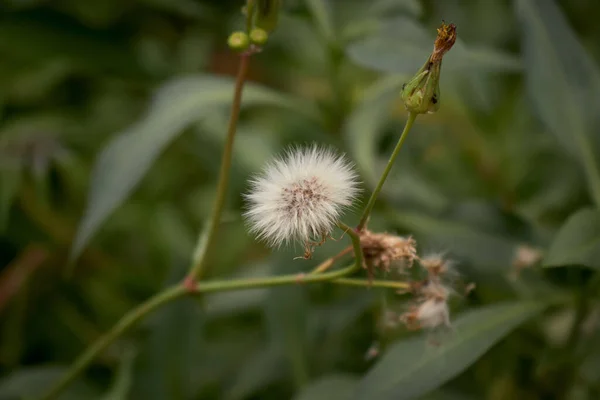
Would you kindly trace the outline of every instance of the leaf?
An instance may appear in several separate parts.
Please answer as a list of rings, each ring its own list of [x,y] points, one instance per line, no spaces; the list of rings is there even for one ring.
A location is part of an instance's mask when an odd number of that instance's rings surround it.
[[[347,47],[347,52],[350,58],[360,65],[382,71],[412,75],[426,62],[431,52],[434,40],[434,35],[427,31],[419,24],[412,19],[405,17],[398,17],[379,21],[379,27],[375,32]],[[492,71],[518,71],[521,67],[520,61],[517,57],[494,50],[485,48],[481,49],[466,46],[459,38],[453,48],[444,58],[444,70],[453,71],[487,70]]]
[[[67,369],[61,367],[47,366],[43,367],[34,367],[18,370],[3,378],[0,382],[0,399],[8,399],[35,398],[43,395],[45,391],[49,389],[51,385],[61,378]],[[69,400],[92,399],[97,398],[97,393],[88,385],[81,380],[77,380],[67,388],[58,398],[58,400]]]
[[[245,361],[237,371],[233,380],[228,386],[228,390],[224,396],[225,400],[241,400],[249,397],[257,391],[282,378],[283,357],[281,351],[273,346],[260,349]]]
[[[126,400],[130,397],[128,395],[131,387],[133,378],[132,376],[135,356],[135,352],[131,349],[128,349],[123,355],[114,383],[109,392],[102,397],[102,400]]]
[[[581,162],[586,173],[590,190],[597,204],[600,204],[600,174],[598,170],[597,156],[594,152],[594,145],[592,135],[597,129],[597,105],[600,101],[600,72],[570,27],[554,0],[517,0],[517,11],[523,32],[522,37],[526,70],[526,81],[529,96],[540,119],[567,149]]]
[[[232,92],[232,80],[204,75],[177,78],[159,89],[144,117],[137,123],[111,140],[99,156],[92,173],[87,208],[78,229],[71,252],[73,258],[78,256],[92,236],[112,211],[126,200],[164,148],[191,123],[212,113],[216,107],[223,107],[231,102]],[[314,117],[315,113],[313,109],[300,104],[292,99],[274,91],[248,83],[243,94],[243,105],[271,105],[289,109]]]
[[[305,287],[295,285],[270,288],[265,303],[265,314],[271,341],[285,357],[296,386],[300,387],[307,382],[309,373],[308,368],[308,327],[307,320],[309,313],[309,301]],[[274,258],[272,275],[298,272],[299,264],[291,263],[293,256],[291,251],[278,253]]]
[[[555,267],[569,265],[581,265],[600,270],[600,211],[595,209],[583,209],[570,216],[566,222],[560,229],[556,235],[548,251],[543,263],[547,267]]]
[[[192,372],[201,360],[205,342],[204,337],[205,317],[197,298],[183,298],[166,305],[157,311],[148,322],[150,332],[144,343],[140,346],[134,365],[133,382],[130,390],[129,397],[149,400],[176,399],[182,399],[193,398],[197,389],[196,383],[197,379]],[[169,282],[176,282],[185,272],[184,263],[177,262],[170,272]]]
[[[324,0],[305,0],[307,7],[312,15],[316,26],[320,32],[322,36],[327,42],[332,43],[335,39],[335,33],[331,17],[332,13],[328,6]]]
[[[467,312],[457,319],[452,336],[436,347],[428,343],[427,335],[423,335],[394,343],[381,359],[366,375],[358,385],[354,399],[382,400],[387,399],[393,400],[414,399],[431,391],[458,375],[478,359],[497,342],[522,323],[542,310],[544,305],[538,302],[513,302],[489,306]]]
[[[397,96],[404,79],[397,76],[392,76],[383,79],[375,83],[364,96],[362,103],[352,112],[345,126],[344,134],[349,143],[349,147],[354,161],[359,168],[364,179],[374,187],[379,178],[379,173],[376,169],[377,164],[377,151],[376,138],[380,136],[380,132],[383,128],[388,118],[392,102]]]
[[[45,18],[40,13],[30,12],[5,14],[0,23],[0,50],[8,60],[22,63],[29,66],[48,63],[48,60],[66,60],[71,64],[102,73],[118,74],[123,76],[137,78],[143,77],[146,72],[141,67],[131,48],[127,43],[129,38],[119,35],[102,33],[76,23],[67,18]]]
[[[416,211],[394,212],[391,215],[394,221],[404,229],[425,239],[429,247],[437,251],[448,251],[471,262],[475,268],[483,272],[492,272],[505,271],[512,263],[517,246],[522,243],[529,243],[533,236],[525,222],[510,214],[503,213],[495,207],[480,202],[465,202],[454,205],[444,213],[436,215],[431,215]]]
[[[333,374],[317,380],[305,387],[292,399],[295,400],[344,400],[351,399],[352,394],[355,389],[358,382],[357,377],[347,374]]]

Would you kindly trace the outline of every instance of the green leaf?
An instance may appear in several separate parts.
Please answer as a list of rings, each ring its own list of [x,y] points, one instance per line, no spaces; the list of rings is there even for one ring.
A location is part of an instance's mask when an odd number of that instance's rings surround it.
[[[50,366],[34,367],[18,370],[8,375],[0,381],[0,399],[8,399],[35,398],[42,395],[66,372],[66,368]],[[69,400],[92,399],[97,398],[97,393],[88,385],[81,380],[77,380],[64,391],[58,398],[58,400]]]
[[[92,175],[86,211],[78,229],[72,249],[71,257],[77,257],[88,242],[111,212],[125,201],[166,146],[190,124],[213,113],[215,108],[228,105],[232,99],[233,82],[228,79],[202,75],[180,78],[170,82],[159,90],[145,116],[137,123],[111,140],[98,157]],[[287,108],[312,117],[316,116],[314,110],[286,96],[271,90],[248,83],[243,94],[243,105],[269,105]]]
[[[335,33],[333,23],[331,16],[332,14],[330,9],[328,9],[328,4],[323,0],[305,0],[307,7],[312,15],[316,26],[320,32],[322,36],[327,42],[332,43],[335,39]]]
[[[392,102],[398,95],[404,79],[398,76],[390,76],[377,81],[365,94],[363,101],[351,114],[345,126],[344,136],[349,143],[349,147],[353,160],[361,171],[361,176],[374,187],[379,178],[380,173],[376,168],[377,164],[377,147],[376,138],[380,136],[381,132],[388,118]]]
[[[113,384],[109,392],[102,397],[102,400],[127,400],[129,397],[129,392],[132,385],[133,376],[132,378],[135,355],[135,351],[132,349],[128,349],[123,355],[122,359]]]
[[[547,267],[555,267],[569,265],[581,265],[600,270],[600,211],[595,209],[583,209],[570,216],[569,218],[556,235],[548,251],[543,263]]]
[[[243,363],[237,371],[233,380],[230,384],[224,397],[225,400],[239,400],[248,398],[257,391],[282,378],[283,356],[280,349],[270,345],[269,347],[260,349]]]
[[[352,398],[351,396],[357,385],[358,381],[357,377],[346,374],[333,374],[314,381],[309,385],[303,388],[292,400],[347,400]]]
[[[517,0],[517,11],[523,32],[522,36],[526,70],[527,89],[536,111],[542,122],[582,164],[587,176],[589,189],[596,203],[600,205],[600,174],[592,136],[597,130],[597,105],[600,101],[600,71],[587,53],[553,0]]]
[[[391,216],[396,223],[404,229],[424,239],[427,243],[428,247],[440,251],[448,251],[471,262],[480,271],[489,273],[494,272],[504,272],[512,263],[517,246],[523,243],[530,243],[533,233],[529,232],[527,224],[523,221],[494,207],[484,203],[474,202],[458,203],[442,214],[432,215],[417,211],[391,212]]]
[[[305,287],[296,285],[291,287],[287,286],[275,287],[270,289],[265,301],[265,315],[271,341],[284,355],[291,374],[297,387],[304,385],[308,380],[309,375],[308,366],[308,329],[307,320],[309,313],[309,301]],[[294,256],[291,250],[276,255],[274,258],[272,275],[299,272],[300,264],[291,262]]]
[[[360,65],[382,71],[400,73],[412,75],[426,62],[432,50],[435,37],[435,31],[429,32],[416,22],[406,17],[398,17],[380,21],[379,29],[370,35],[348,46],[347,51],[350,58]],[[491,49],[468,47],[461,42],[459,38],[453,48],[444,58],[444,70],[451,71],[466,71],[477,70],[500,71],[518,71],[521,67],[520,61],[517,57]]]
[[[192,373],[202,358],[205,344],[204,333],[205,317],[197,298],[183,298],[168,304],[153,314],[148,322],[150,333],[140,348],[134,363],[133,382],[130,389],[130,398],[137,398],[149,400],[174,399],[184,399],[193,398],[198,390],[197,379]],[[185,273],[184,264],[177,263],[170,273],[170,282],[175,281]]]
[[[387,399],[392,400],[414,399],[438,387],[461,373],[478,359],[497,342],[522,323],[542,310],[544,305],[538,302],[514,302],[490,306],[467,312],[457,319],[454,325],[454,332],[438,346],[428,343],[427,335],[423,335],[394,343],[377,364],[367,373],[358,386],[354,399],[382,400]]]

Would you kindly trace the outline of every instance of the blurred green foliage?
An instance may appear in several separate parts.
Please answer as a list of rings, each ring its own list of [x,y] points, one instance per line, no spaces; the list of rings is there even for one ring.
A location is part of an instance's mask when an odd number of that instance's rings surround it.
[[[415,235],[421,252],[444,252],[454,259],[463,281],[476,283],[476,290],[452,303],[454,331],[432,346],[429,337],[384,325],[386,312],[404,310],[403,297],[386,291],[314,285],[213,294],[166,305],[106,351],[60,399],[305,399],[597,399],[600,395],[599,287],[600,227],[600,51],[599,4],[590,1],[522,0],[286,0],[276,28],[263,52],[253,57],[236,144],[226,215],[206,279],[250,276],[307,271],[346,244],[330,242],[318,250],[313,261],[292,261],[301,249],[268,250],[248,235],[239,214],[248,177],[288,144],[318,141],[346,150],[359,169],[369,195],[407,118],[399,97],[400,86],[426,61],[440,19],[457,24],[459,41],[443,61],[440,112],[419,117],[383,190],[371,222],[371,228]],[[138,303],[185,275],[198,235],[210,213],[238,58],[226,48],[227,35],[243,26],[242,1],[174,0],[3,0],[0,13],[0,400],[41,394],[84,349]],[[526,263],[521,257],[539,252],[545,258]],[[357,222],[359,206],[346,222]]]

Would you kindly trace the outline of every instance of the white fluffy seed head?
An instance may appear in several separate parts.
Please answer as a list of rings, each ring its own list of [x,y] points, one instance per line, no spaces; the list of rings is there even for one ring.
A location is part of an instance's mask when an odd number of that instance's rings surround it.
[[[359,191],[357,175],[352,166],[344,156],[337,154],[331,149],[320,147],[315,145],[308,147],[297,147],[289,149],[283,156],[268,164],[262,172],[251,180],[251,189],[245,196],[248,204],[245,216],[252,232],[273,247],[295,240],[301,241],[305,244],[315,239],[317,240],[329,234],[345,208],[351,206]]]

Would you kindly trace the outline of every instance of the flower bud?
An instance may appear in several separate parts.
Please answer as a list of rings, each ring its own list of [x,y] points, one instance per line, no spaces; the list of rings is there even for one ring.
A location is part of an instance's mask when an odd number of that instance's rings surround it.
[[[268,38],[268,33],[263,29],[259,28],[255,28],[253,29],[252,29],[249,36],[251,43],[260,46],[264,45],[267,42]]]
[[[405,105],[408,111],[418,114],[427,113],[432,113],[438,110],[440,98],[439,79],[443,55],[454,45],[456,38],[456,26],[453,24],[447,25],[444,22],[438,29],[438,34],[434,45],[434,49],[428,60],[410,81],[403,85],[401,95]]]
[[[238,31],[231,34],[228,39],[228,45],[232,50],[239,51],[244,51],[249,47],[250,41],[247,34],[244,32]]]
[[[278,22],[279,12],[281,5],[282,0],[257,0],[256,7],[256,13],[255,26],[269,32],[273,31],[276,27]]]

